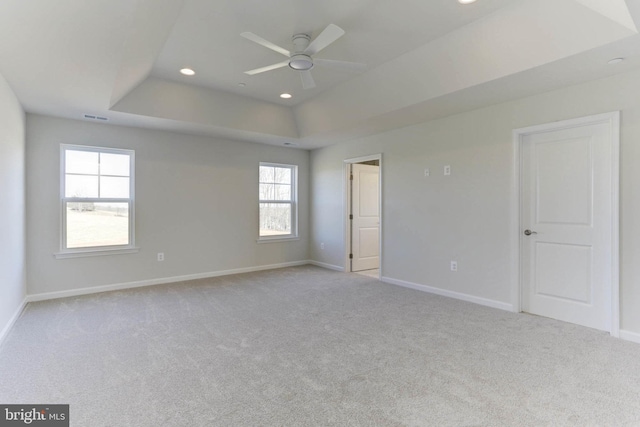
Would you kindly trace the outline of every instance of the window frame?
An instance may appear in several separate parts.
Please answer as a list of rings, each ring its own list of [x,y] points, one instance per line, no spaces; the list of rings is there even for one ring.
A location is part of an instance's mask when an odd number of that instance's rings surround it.
[[[277,200],[261,199],[259,189],[258,193],[258,243],[263,243],[299,240],[298,229],[298,166],[293,164],[287,164],[268,162],[259,162],[258,173],[258,190],[261,184],[260,177],[260,167],[269,167],[286,168],[291,170],[291,199],[287,201]],[[267,236],[260,235],[260,205],[263,203],[278,204],[287,204],[291,206],[291,233],[287,234]]]
[[[59,196],[60,206],[60,248],[58,253],[54,254],[57,259],[66,258],[132,253],[139,252],[135,244],[135,150],[115,148],[69,144],[60,144],[60,192]],[[73,197],[66,197],[66,151],[78,151],[98,153],[128,155],[130,160],[129,169],[129,198]],[[67,248],[67,211],[66,207],[68,203],[128,203],[128,244],[124,245],[89,246],[89,247]]]

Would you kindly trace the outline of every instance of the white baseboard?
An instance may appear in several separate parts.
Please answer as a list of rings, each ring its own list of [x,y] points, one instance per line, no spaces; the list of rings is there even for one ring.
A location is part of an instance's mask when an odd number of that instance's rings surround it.
[[[151,279],[147,280],[91,287],[44,293],[32,294],[26,297],[26,302],[32,302],[83,295],[134,288],[186,281],[207,278],[274,269],[288,267],[306,265],[310,262],[306,260],[276,264],[250,267],[219,271],[194,274],[162,278]]]
[[[338,266],[330,264],[312,260],[309,260],[308,263],[316,266],[332,270],[343,272],[345,271],[343,267]]]
[[[401,280],[385,277],[381,277],[382,282],[408,288],[451,298],[473,303],[493,308],[509,311],[513,311],[513,307],[512,304],[493,300],[466,294],[442,289]]]
[[[0,333],[0,346],[1,346],[11,330],[13,326],[22,313],[25,308],[28,301],[26,297],[25,298],[16,310],[13,316],[9,320]]]
[[[633,342],[638,343],[640,344],[640,333],[633,332],[624,330],[620,330],[619,333],[619,338],[624,340]]]

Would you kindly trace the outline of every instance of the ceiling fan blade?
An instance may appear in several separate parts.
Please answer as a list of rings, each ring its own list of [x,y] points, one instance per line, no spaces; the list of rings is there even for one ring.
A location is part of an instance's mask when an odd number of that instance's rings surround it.
[[[325,48],[345,34],[345,31],[336,25],[330,24],[323,30],[321,34],[317,36],[305,50],[304,53],[308,55],[313,55],[319,52]]]
[[[366,64],[345,61],[333,60],[314,58],[314,65],[318,65],[322,67],[330,68],[338,70],[353,72],[361,72],[365,71],[367,67]]]
[[[268,41],[257,35],[250,32],[244,32],[240,35],[247,39],[265,47],[281,54],[288,57],[291,55],[289,51],[283,48]]]
[[[299,71],[301,78],[303,87],[305,90],[314,88],[316,85],[311,73],[309,70]]]
[[[289,61],[284,61],[279,63],[255,69],[248,71],[243,72],[248,75],[253,75],[273,70],[284,67],[288,65]]]

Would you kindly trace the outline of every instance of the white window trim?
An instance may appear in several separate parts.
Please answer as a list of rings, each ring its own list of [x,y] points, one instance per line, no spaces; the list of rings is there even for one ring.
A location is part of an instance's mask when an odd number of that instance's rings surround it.
[[[263,166],[272,167],[288,168],[292,171],[291,182],[291,188],[292,200],[290,201],[258,200],[258,243],[274,243],[299,240],[298,229],[298,166],[291,164],[284,164],[268,162],[259,162],[259,167]],[[261,203],[275,203],[290,204],[292,208],[292,215],[291,234],[270,236],[260,236],[259,218],[260,206]],[[258,177],[258,185],[260,182],[259,175]]]
[[[54,253],[54,257],[58,259],[134,253],[138,252],[139,248],[135,246],[135,150],[67,144],[60,144],[60,150],[60,237],[60,247],[59,252]],[[66,160],[65,151],[72,150],[91,152],[118,154],[125,154],[129,155],[131,160],[129,174],[129,199],[115,198],[71,198],[65,197]],[[127,200],[129,204],[129,245],[123,245],[101,246],[78,248],[66,248],[66,214],[65,203],[80,202],[94,203],[107,202],[123,202],[123,200]]]

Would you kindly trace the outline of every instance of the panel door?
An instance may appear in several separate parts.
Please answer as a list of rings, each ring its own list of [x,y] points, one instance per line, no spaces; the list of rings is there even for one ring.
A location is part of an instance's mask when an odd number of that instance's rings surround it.
[[[379,201],[379,166],[352,164],[352,213],[353,217],[352,224],[352,271],[359,271],[379,268],[379,230],[380,224]]]
[[[521,246],[523,279],[522,286],[522,311],[607,331],[611,330],[611,262],[610,251],[612,239],[612,143],[609,124],[588,124],[567,129],[543,132],[525,136],[522,142],[522,225]]]

